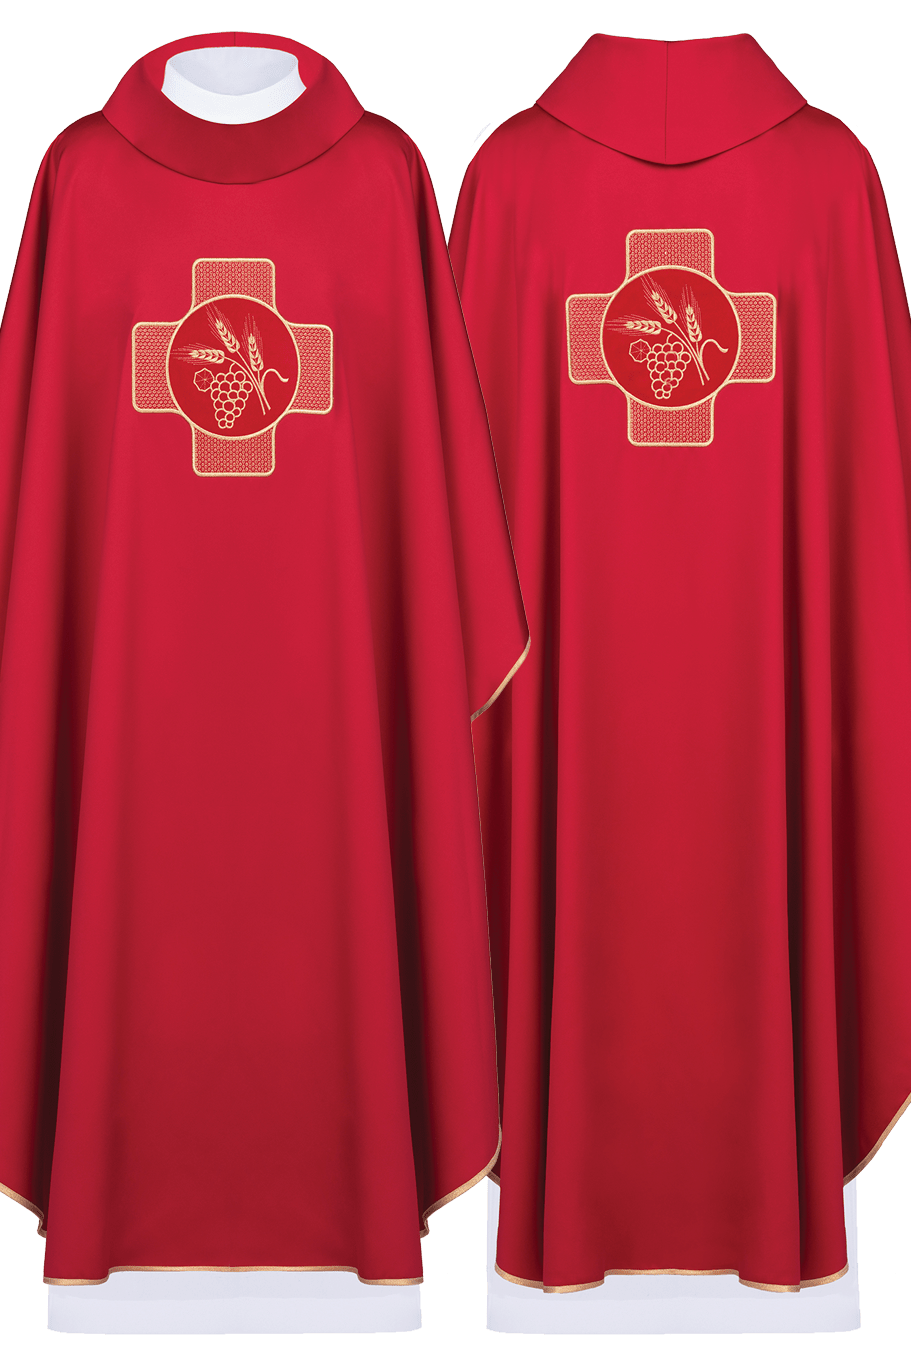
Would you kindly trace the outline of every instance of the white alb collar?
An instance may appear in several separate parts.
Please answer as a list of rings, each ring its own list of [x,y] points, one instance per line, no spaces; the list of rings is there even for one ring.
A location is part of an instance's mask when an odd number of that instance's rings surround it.
[[[242,124],[256,122],[272,116],[292,104],[306,89],[301,79],[296,55],[277,49],[234,46],[192,49],[172,56],[166,63],[162,88],[163,94],[184,111],[209,122],[227,124]]]

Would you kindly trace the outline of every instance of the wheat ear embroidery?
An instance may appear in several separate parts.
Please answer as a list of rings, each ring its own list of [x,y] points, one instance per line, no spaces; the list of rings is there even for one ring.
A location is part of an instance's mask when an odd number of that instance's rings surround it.
[[[653,389],[657,396],[666,399],[679,382],[689,359],[694,363],[702,386],[710,379],[704,359],[705,348],[711,343],[723,354],[729,350],[713,338],[703,338],[701,311],[694,292],[690,286],[685,286],[680,299],[680,313],[674,309],[667,291],[651,275],[643,276],[643,290],[648,304],[658,315],[658,320],[632,315],[606,321],[605,328],[615,331],[625,330],[654,335],[667,334],[668,342],[645,351],[635,342],[630,349],[630,356],[638,362],[648,360]]]
[[[610,330],[627,330],[654,335],[660,334],[663,329],[661,323],[655,320],[650,320],[633,316],[610,320],[606,325]]]
[[[645,288],[647,298],[666,326],[676,323],[678,316],[671,303],[666,291],[650,277],[646,277]]]
[[[207,309],[207,316],[213,332],[222,341],[227,352],[234,356],[238,365],[244,370],[252,382],[263,413],[270,410],[271,406],[266,395],[264,381],[268,373],[275,373],[283,383],[289,382],[272,367],[269,371],[263,370],[262,340],[259,328],[252,316],[248,314],[245,323],[247,342],[247,355],[243,355],[239,341],[223,311],[214,304]]]
[[[251,313],[246,316],[244,326],[246,356],[242,350],[241,344],[224,312],[216,305],[210,305],[206,311],[207,320],[216,339],[222,343],[222,347],[180,347],[176,353],[177,358],[187,362],[205,361],[210,364],[223,365],[229,361],[229,370],[244,377],[228,421],[224,425],[231,426],[240,412],[249,392],[256,392],[263,414],[271,409],[265,390],[265,380],[268,374],[274,373],[284,385],[289,381],[275,367],[265,368],[261,330]],[[194,379],[196,387],[213,395],[220,394],[227,381],[222,382],[208,370],[198,371]],[[236,406],[241,397],[243,401],[239,410]]]
[[[252,315],[248,314],[245,320],[244,328],[247,345],[248,356],[252,369],[259,374],[263,371],[264,363],[262,356],[262,339],[259,327]]]
[[[692,345],[699,363],[709,378],[705,369],[704,352],[707,345],[711,344],[717,347],[721,353],[726,353],[730,349],[723,346],[714,338],[703,339],[703,333],[701,323],[701,310],[695,295],[691,287],[687,286],[684,290],[681,302],[686,322],[688,338]]]
[[[178,354],[179,358],[186,360],[202,360],[221,365],[225,360],[225,353],[222,349],[184,347],[179,349]]]
[[[226,350],[230,353],[237,353],[241,347],[223,311],[216,306],[209,306],[207,310],[207,318],[214,333],[223,343]]]
[[[214,334],[222,343],[227,353],[235,357],[235,364],[240,366],[254,386],[263,415],[270,407],[258,375],[251,367],[248,359],[243,356],[239,341],[223,311],[216,305],[210,305],[207,309],[207,319]]]
[[[265,396],[265,379],[268,374],[275,373],[282,383],[288,383],[287,378],[282,376],[274,367],[264,368],[265,363],[263,357],[263,343],[260,329],[254,317],[249,313],[245,320],[244,329],[247,347],[247,354],[251,370],[267,408],[270,406]]]
[[[684,306],[684,316],[689,340],[694,347],[698,347],[703,337],[701,325],[701,311],[693,293],[688,287],[684,292],[683,300]]]

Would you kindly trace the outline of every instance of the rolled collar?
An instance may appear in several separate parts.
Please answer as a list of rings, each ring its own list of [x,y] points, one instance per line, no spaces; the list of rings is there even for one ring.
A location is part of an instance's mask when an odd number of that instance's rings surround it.
[[[291,40],[270,35],[229,32],[187,37],[154,50],[132,65],[102,110],[109,123],[136,148],[155,161],[187,176],[216,183],[254,183],[285,174],[320,156],[349,131],[365,112],[345,80],[333,64],[316,52]],[[295,54],[306,90],[287,108],[255,123],[230,125],[208,122],[182,110],[162,93],[165,63],[175,54],[197,48],[230,46],[269,47]]]
[[[720,153],[758,136],[799,110],[807,102],[748,34],[674,42],[633,39],[594,34],[537,102],[547,113],[596,141],[637,158],[670,165],[691,162]]]

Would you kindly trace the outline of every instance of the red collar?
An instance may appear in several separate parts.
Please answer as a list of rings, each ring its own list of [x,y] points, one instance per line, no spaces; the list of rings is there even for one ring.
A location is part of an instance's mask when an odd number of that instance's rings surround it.
[[[201,180],[223,183],[252,183],[282,175],[320,156],[354,126],[364,111],[339,71],[321,55],[291,40],[267,35],[230,32],[187,37],[159,48],[139,60],[127,72],[104,107],[103,114],[110,124],[146,156],[180,173]],[[305,92],[287,108],[265,119],[250,124],[224,125],[204,121],[174,105],[162,92],[165,64],[172,55],[195,48],[229,46],[270,47],[296,54]]]
[[[657,163],[678,164],[704,159],[752,139],[797,112],[806,102],[749,34],[669,43],[595,34],[537,102],[549,114],[588,137],[628,155]]]

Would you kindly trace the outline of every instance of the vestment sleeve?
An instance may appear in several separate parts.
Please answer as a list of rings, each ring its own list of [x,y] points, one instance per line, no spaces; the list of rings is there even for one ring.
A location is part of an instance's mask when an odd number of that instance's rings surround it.
[[[486,710],[525,657],[529,641],[496,466],[490,448],[486,414],[469,348],[464,344],[465,329],[443,233],[426,167],[420,161],[415,172],[415,189],[430,331],[440,415],[443,449],[472,719]]]
[[[825,347],[825,499],[814,498],[811,434],[800,431],[797,462],[797,552],[806,562],[801,601],[795,604],[798,691],[792,714],[792,736],[800,738],[802,810],[808,849],[820,853],[806,862],[794,889],[795,975],[805,989],[795,1015],[797,1054],[813,1050],[823,989],[810,968],[826,959],[808,954],[813,939],[824,933],[821,907],[828,899],[821,826],[831,822],[833,976],[838,1035],[839,1094],[845,1175],[851,1177],[869,1161],[906,1104],[911,1087],[911,578],[911,320],[883,193],[870,157],[858,147],[862,165],[855,189],[841,201],[831,224]],[[804,1106],[810,1125],[817,1109],[809,1095]],[[828,788],[823,770],[831,774],[831,808],[824,812]],[[815,505],[826,512],[813,521],[809,509]]]
[[[41,586],[29,577],[28,532],[21,526],[23,486],[29,477],[27,450],[34,417],[32,395],[42,318],[42,294],[57,159],[53,146],[43,161],[35,185],[0,333],[0,374],[3,378],[0,412],[0,633],[4,642],[0,676],[0,748],[28,756],[26,784],[13,790],[5,765],[0,780],[0,859],[8,871],[7,895],[0,904],[0,1097],[0,1188],[44,1219],[53,1142],[53,1111],[62,1017],[49,983],[60,965],[60,935],[51,913],[55,867],[56,705],[52,685],[46,692],[16,700],[22,681],[10,676],[11,636],[21,636],[31,611],[36,618],[53,612],[53,603],[34,602]]]

